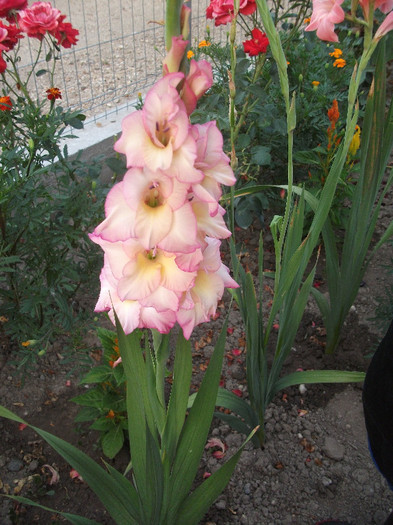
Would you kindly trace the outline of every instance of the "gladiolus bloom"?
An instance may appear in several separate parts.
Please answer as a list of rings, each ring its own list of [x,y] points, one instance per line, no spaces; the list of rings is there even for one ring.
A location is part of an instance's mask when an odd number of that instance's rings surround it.
[[[182,90],[181,97],[186,107],[187,113],[190,114],[196,108],[197,102],[208,89],[212,86],[213,78],[212,67],[207,61],[203,60],[198,61],[191,60],[189,73],[185,79],[185,82]]]
[[[378,40],[379,39],[381,38],[387,33],[393,29],[393,11],[386,16],[386,17],[376,32],[374,38]]]
[[[262,33],[258,28],[254,28],[251,33],[253,38],[244,42],[243,41],[244,52],[252,56],[256,56],[262,53],[266,53],[267,48],[269,44],[269,41],[265,33]]]
[[[317,37],[326,41],[338,42],[338,38],[334,31],[334,25],[342,22],[346,16],[341,6],[344,0],[313,0],[313,9],[310,24],[305,30],[308,31],[317,31]]]

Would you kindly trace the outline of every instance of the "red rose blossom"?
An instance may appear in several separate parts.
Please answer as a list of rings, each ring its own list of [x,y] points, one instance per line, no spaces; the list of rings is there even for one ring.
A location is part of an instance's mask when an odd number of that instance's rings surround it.
[[[19,39],[24,38],[21,30],[17,26],[13,24],[7,25],[3,24],[0,20],[0,30],[5,30],[8,34],[2,38],[0,33],[0,42],[1,42],[0,46],[4,46],[3,50],[8,51],[13,49]]]
[[[49,2],[35,2],[28,8],[20,12],[18,18],[21,29],[26,32],[28,36],[42,40],[46,32],[54,34],[58,27],[59,23],[59,19],[61,16],[61,12],[53,7]]]
[[[256,56],[262,53],[266,53],[267,48],[269,44],[269,41],[265,33],[262,33],[258,28],[254,28],[251,32],[253,38],[244,42],[243,41],[244,52],[252,56]]]
[[[65,15],[61,15],[58,20],[58,25],[54,33],[53,33],[59,45],[61,45],[65,48],[69,48],[77,43],[77,39],[76,36],[79,35],[79,31],[73,28],[71,23],[63,22],[66,17]]]
[[[234,0],[211,0],[210,4],[206,10],[206,18],[215,20],[215,25],[217,26],[226,24],[231,22],[233,18],[234,14]],[[239,8],[239,12],[244,15],[248,15],[253,14],[256,10],[256,5],[255,0],[240,0]]]
[[[8,18],[11,12],[11,11],[15,11],[23,9],[27,7],[28,1],[26,0],[0,0],[0,18],[6,17]]]

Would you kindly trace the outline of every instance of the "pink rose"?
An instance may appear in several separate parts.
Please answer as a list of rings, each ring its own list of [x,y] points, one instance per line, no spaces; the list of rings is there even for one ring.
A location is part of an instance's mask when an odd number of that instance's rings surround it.
[[[11,13],[11,11],[15,11],[23,9],[26,7],[28,3],[27,0],[0,0],[0,18],[4,17],[8,17]]]
[[[313,0],[313,10],[310,23],[305,30],[308,31],[312,31],[316,30],[318,38],[325,41],[338,42],[338,37],[334,31],[334,25],[343,21],[345,17],[345,13],[341,7],[343,0]]]
[[[30,7],[19,13],[19,24],[21,29],[26,32],[28,36],[42,40],[42,39],[46,32],[54,34],[59,24],[59,20],[61,16],[61,12],[51,6],[51,4],[47,2],[36,2]]]

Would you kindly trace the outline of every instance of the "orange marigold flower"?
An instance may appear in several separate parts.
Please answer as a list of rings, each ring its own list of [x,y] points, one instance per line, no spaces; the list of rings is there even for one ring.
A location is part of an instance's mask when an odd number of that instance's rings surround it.
[[[339,68],[343,68],[346,64],[346,60],[344,59],[339,58],[334,61],[333,66]]]
[[[334,51],[328,54],[331,56],[337,59],[341,57],[343,53],[341,49],[335,48],[334,47]]]
[[[303,23],[305,24],[309,24],[311,20],[311,18],[309,17],[307,18],[305,18]]]
[[[106,416],[106,418],[110,419],[114,419],[115,415],[114,411],[111,408]]]
[[[46,91],[48,100],[53,101],[51,100],[62,99],[62,97],[60,89],[55,87],[52,87],[47,90]]]
[[[190,59],[194,57],[194,52],[191,50],[190,49],[187,53],[187,58]]]
[[[320,81],[312,81],[312,85],[315,86],[319,86],[320,85]]]
[[[24,341],[20,344],[24,347],[26,347],[30,346],[31,343],[28,339],[27,341]]]
[[[209,42],[204,39],[205,40],[200,41],[198,45],[198,48],[209,47],[211,44],[211,42]]]
[[[10,111],[12,107],[12,103],[10,97],[8,96],[2,96],[4,97],[0,97],[0,110],[3,111]]]

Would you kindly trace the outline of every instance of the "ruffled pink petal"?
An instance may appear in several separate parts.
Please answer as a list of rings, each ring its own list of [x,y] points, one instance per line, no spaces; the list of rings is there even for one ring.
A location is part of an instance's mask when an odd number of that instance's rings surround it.
[[[144,328],[155,329],[162,333],[168,333],[174,325],[176,321],[176,313],[170,310],[162,312],[158,312],[153,308],[147,308],[141,307],[139,328]]]
[[[201,249],[197,249],[192,253],[176,255],[175,261],[178,267],[182,270],[188,272],[193,272],[198,270],[200,262],[203,260],[203,257]]]
[[[159,248],[168,252],[185,253],[191,253],[200,247],[197,240],[197,222],[194,215],[193,210],[190,204],[187,203],[172,214],[172,224],[171,229],[167,236],[158,243]]]
[[[172,44],[170,49],[163,61],[164,74],[178,72],[180,68],[180,65],[186,49],[188,42],[189,41],[183,40],[183,36],[172,36]]]
[[[393,29],[393,10],[392,12],[388,14],[376,32],[374,37],[375,39],[379,39],[381,38],[387,33]]]
[[[183,144],[182,147],[174,151],[171,165],[167,172],[167,176],[176,177],[181,183],[189,184],[199,182],[203,179],[203,174],[194,166],[196,158],[196,146],[195,141],[191,135],[189,134]]]
[[[132,241],[123,242],[119,241],[115,242],[111,242],[107,241],[101,237],[93,234],[89,234],[89,238],[103,249],[105,254],[105,259],[109,265],[112,273],[116,279],[120,279],[123,275],[124,268],[128,263],[130,259],[129,253],[127,251],[126,245],[131,243]],[[137,244],[140,250],[140,243]]]
[[[135,223],[134,225],[135,233],[141,243],[145,249],[149,250],[155,247],[163,239],[167,236],[171,229],[172,225],[173,215],[174,213],[168,204],[160,205],[156,207],[151,207],[143,203],[139,207],[135,215]]]
[[[143,151],[145,142],[150,142],[150,139],[144,127],[142,111],[137,111],[125,117],[122,122],[122,133],[120,139],[114,144],[114,148],[118,153],[122,153],[126,155],[127,163],[127,167],[137,166],[138,167],[144,167],[144,161]]]
[[[96,312],[109,311],[109,316],[114,325],[115,324],[114,309],[126,334],[130,333],[138,327],[139,323],[140,304],[135,301],[128,301],[122,302],[119,298],[116,290],[118,282],[112,273],[108,263],[104,257],[104,265],[100,275],[101,285],[101,291],[95,310]]]
[[[161,266],[161,285],[168,289],[177,292],[184,292],[190,289],[194,282],[196,272],[185,272],[178,267],[175,261],[175,257],[165,256],[164,254],[160,254],[159,259]]]
[[[124,195],[124,183],[120,182],[113,187],[108,194],[106,199],[105,206],[106,219],[102,223],[98,225],[94,231],[94,235],[99,236],[108,241],[114,242],[119,241],[123,241],[131,237],[135,237],[134,223],[135,221],[135,212],[129,207]]]
[[[129,261],[124,267],[123,276],[120,280],[117,288],[119,297],[122,301],[127,300],[139,300],[145,298],[156,290],[161,283],[161,265],[157,257],[152,259],[147,254],[140,252],[135,259]]]
[[[140,300],[140,304],[144,307],[152,307],[158,312],[164,312],[168,310],[177,311],[179,307],[179,294],[162,286],[161,286],[150,295],[144,299]]]
[[[215,216],[211,216],[210,213],[209,206],[205,203],[198,201],[192,203],[193,210],[197,219],[198,229],[203,231],[210,237],[221,239],[230,237],[231,233],[226,226],[222,216],[226,213],[221,206],[218,207],[218,211]]]

